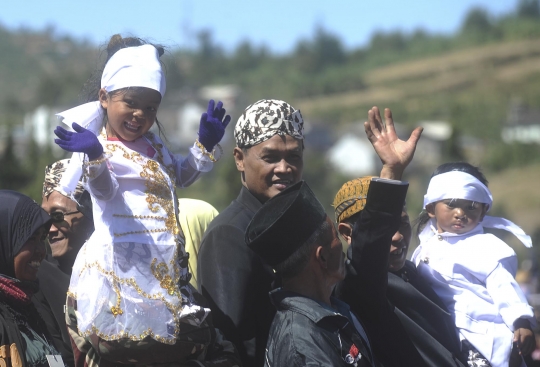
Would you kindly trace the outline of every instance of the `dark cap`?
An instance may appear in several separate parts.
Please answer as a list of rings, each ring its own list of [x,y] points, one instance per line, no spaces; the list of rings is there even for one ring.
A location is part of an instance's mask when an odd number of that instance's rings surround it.
[[[323,207],[305,181],[300,181],[286,189],[267,201],[259,210],[252,219],[246,230],[245,239],[248,246],[272,266],[276,266],[285,260],[307,241],[326,219],[326,213]]]

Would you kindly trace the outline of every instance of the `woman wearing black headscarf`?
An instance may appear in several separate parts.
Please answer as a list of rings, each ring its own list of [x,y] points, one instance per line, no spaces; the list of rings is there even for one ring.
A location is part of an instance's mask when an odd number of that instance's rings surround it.
[[[24,367],[43,366],[49,366],[46,356],[59,354],[53,345],[43,322],[31,301],[31,296],[37,289],[36,275],[42,260],[45,256],[45,246],[44,242],[52,222],[50,217],[40,206],[27,196],[10,190],[0,190],[0,366]]]

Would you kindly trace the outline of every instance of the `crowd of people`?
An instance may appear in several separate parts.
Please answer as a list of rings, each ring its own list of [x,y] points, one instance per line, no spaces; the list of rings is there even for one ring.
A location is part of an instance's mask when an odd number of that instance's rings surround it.
[[[494,199],[480,169],[462,161],[443,164],[435,169],[424,199],[424,210],[415,223],[420,244],[408,261],[407,254],[413,231],[405,203],[408,185],[401,177],[412,159],[423,129],[415,128],[408,140],[400,140],[395,132],[391,110],[370,109],[365,126],[366,135],[383,164],[379,175],[348,180],[335,195],[333,221],[303,178],[304,122],[301,112],[283,100],[259,100],[246,108],[234,125],[234,160],[240,175],[238,197],[219,214],[211,204],[198,200],[176,198],[176,188],[186,188],[210,170],[223,153],[219,144],[231,119],[221,102],[210,101],[200,121],[199,134],[186,157],[174,156],[150,127],[159,123],[156,116],[167,85],[159,59],[164,49],[137,39],[114,35],[109,42],[106,63],[89,102],[58,114],[72,130],[58,126],[55,143],[74,155],[46,166],[41,207],[23,194],[0,189],[0,366],[216,366],[401,366],[506,367],[533,366],[530,354],[537,347],[533,330],[537,326],[533,312],[516,280],[517,256],[509,246],[483,228],[501,228],[517,236],[526,247],[533,246],[530,237],[509,220],[487,215]]]

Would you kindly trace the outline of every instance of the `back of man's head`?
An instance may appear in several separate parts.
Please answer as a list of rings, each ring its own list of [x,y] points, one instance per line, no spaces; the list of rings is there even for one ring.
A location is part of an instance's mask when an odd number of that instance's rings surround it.
[[[323,207],[305,182],[301,181],[268,200],[254,216],[246,231],[246,242],[250,248],[258,254],[284,278],[289,278],[298,274],[306,265],[315,247],[330,242],[326,237],[332,235],[331,226]]]

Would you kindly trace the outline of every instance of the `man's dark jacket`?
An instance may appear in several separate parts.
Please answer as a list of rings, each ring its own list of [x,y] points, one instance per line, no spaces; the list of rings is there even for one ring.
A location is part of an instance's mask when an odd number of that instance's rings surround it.
[[[198,265],[197,265],[199,288],[204,296],[209,301],[215,326],[222,331],[226,339],[234,343],[245,366],[262,366],[264,362],[264,355],[270,327],[275,312],[268,295],[272,288],[272,284],[275,278],[273,270],[245,244],[245,231],[253,216],[262,205],[246,188],[242,187],[239,196],[211,222],[202,240],[198,255]]]
[[[406,191],[403,186],[372,182],[369,189],[367,203],[354,229],[351,247],[348,253],[350,260],[345,281],[339,285],[337,293],[362,319],[372,341],[375,355],[385,367],[401,366],[406,367],[411,366],[464,367],[458,359],[459,351],[459,343],[454,325],[449,314],[430,288],[416,276],[416,272],[407,264],[404,273],[397,275],[388,272],[388,257],[392,237],[399,227]],[[418,288],[411,285],[411,279]]]
[[[40,266],[37,276],[40,284],[39,291],[33,295],[32,301],[43,319],[52,338],[55,346],[60,353],[65,364],[70,366],[74,364],[74,358],[68,331],[66,325],[64,312],[70,279],[70,275],[63,272],[55,259],[48,255],[47,259],[43,260]]]
[[[348,317],[321,305],[316,301],[293,292],[282,290],[276,290],[271,293],[272,302],[278,310],[272,324],[267,348],[268,350],[265,362],[265,367],[301,367],[310,365],[323,366],[351,366],[356,362],[358,367],[367,366],[375,366],[370,350],[369,341],[363,338]],[[342,307],[348,309],[348,306],[336,299],[332,299],[333,304],[340,303]]]

